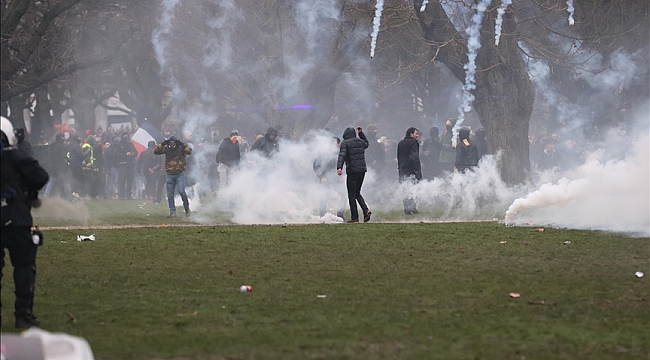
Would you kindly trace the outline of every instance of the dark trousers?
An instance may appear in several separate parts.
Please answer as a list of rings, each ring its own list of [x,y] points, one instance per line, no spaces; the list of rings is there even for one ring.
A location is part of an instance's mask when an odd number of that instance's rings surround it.
[[[134,179],[134,167],[129,165],[118,167],[118,194],[119,198],[124,199],[132,199],[132,190]]]
[[[352,173],[347,175],[347,184],[348,198],[350,206],[351,216],[351,220],[359,220],[359,217],[357,203],[361,206],[364,216],[368,212],[368,208],[363,197],[360,192],[365,177],[365,173]]]
[[[156,176],[157,181],[155,193],[155,200],[156,204],[161,202],[163,189],[166,189],[166,173],[158,172]]]
[[[152,199],[156,196],[156,188],[158,177],[159,177],[157,173],[149,173],[146,169],[145,172],[145,190],[144,194],[145,194],[147,198]]]
[[[3,226],[0,233],[0,240],[2,249],[2,253],[0,273],[0,282],[2,278],[5,261],[5,249],[8,250],[10,259],[13,267],[14,267],[13,276],[15,287],[15,312],[16,316],[26,316],[32,314],[34,294],[34,288],[36,272],[36,263],[37,245],[33,244],[30,227],[25,226],[19,227]]]

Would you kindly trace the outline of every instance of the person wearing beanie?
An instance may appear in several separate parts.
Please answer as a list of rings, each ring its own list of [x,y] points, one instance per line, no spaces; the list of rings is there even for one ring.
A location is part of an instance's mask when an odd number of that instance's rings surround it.
[[[118,197],[123,200],[133,200],[132,191],[134,179],[135,165],[136,158],[138,154],[133,143],[130,141],[130,137],[127,132],[123,132],[120,141],[116,146],[114,154],[114,160],[116,167],[118,170],[118,178],[117,182],[118,188]]]

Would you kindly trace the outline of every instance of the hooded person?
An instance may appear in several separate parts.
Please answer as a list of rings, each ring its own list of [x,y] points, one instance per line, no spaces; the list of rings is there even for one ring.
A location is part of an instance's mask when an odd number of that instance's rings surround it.
[[[48,181],[48,174],[35,159],[16,146],[17,142],[11,122],[2,116],[0,125],[1,155],[1,165],[0,169],[2,173],[0,219],[1,224],[0,241],[2,251],[0,277],[1,282],[5,261],[5,250],[9,251],[9,257],[14,268],[13,275],[15,299],[14,307],[15,323],[16,328],[28,328],[32,326],[40,326],[40,322],[33,313],[34,295],[36,272],[36,260],[38,245],[42,244],[42,234],[37,230],[32,234],[33,220],[30,209],[38,204],[38,192]]]
[[[278,133],[276,129],[270,126],[265,133],[264,137],[257,139],[251,148],[251,151],[259,151],[267,157],[271,157],[273,153],[279,150],[277,139]]]
[[[423,144],[422,149],[423,177],[429,180],[433,180],[435,177],[439,177],[441,175],[442,171],[439,160],[442,147],[439,136],[439,129],[436,127],[431,127],[429,131],[429,138],[426,139]]]
[[[158,157],[154,154],[154,150],[156,147],[156,141],[150,140],[147,145],[147,149],[141,153],[136,164],[136,172],[139,174],[144,176],[145,180],[144,196],[149,200],[154,200],[156,195],[156,184],[158,176],[154,169],[158,163]]]
[[[455,166],[454,171],[464,173],[468,169],[470,169],[478,165],[478,154],[477,149],[475,145],[470,143],[470,133],[469,129],[465,128],[460,128],[458,137],[459,139],[456,149],[456,155]]]
[[[337,175],[342,176],[342,169],[345,164],[347,177],[346,183],[351,214],[351,219],[346,223],[359,223],[359,217],[357,203],[361,206],[364,217],[364,222],[369,222],[372,213],[369,210],[364,198],[361,194],[361,189],[367,169],[365,157],[365,151],[368,147],[369,143],[365,135],[361,126],[357,126],[359,135],[358,139],[354,128],[348,127],[343,134],[343,140],[340,145],[339,154],[337,162]]]
[[[167,192],[167,196],[170,213],[169,218],[176,218],[176,209],[174,201],[174,192],[176,188],[182,200],[186,216],[189,217],[191,212],[187,195],[185,188],[185,173],[187,161],[186,157],[192,154],[192,149],[186,144],[172,136],[167,140],[157,145],[154,150],[154,154],[159,155],[165,155],[166,184]]]

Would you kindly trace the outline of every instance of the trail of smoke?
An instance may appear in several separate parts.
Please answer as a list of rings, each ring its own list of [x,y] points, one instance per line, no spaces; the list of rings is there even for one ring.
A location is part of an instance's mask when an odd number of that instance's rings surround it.
[[[568,11],[570,15],[568,20],[570,25],[574,25],[574,17],[573,19],[575,8],[574,10],[573,0],[567,0],[566,4],[567,4],[568,7],[567,10]]]
[[[152,34],[152,42],[154,49],[156,58],[160,64],[162,73],[166,73],[168,69],[166,58],[166,51],[169,45],[169,40],[165,37],[170,34],[172,25],[171,22],[174,17],[174,9],[180,0],[168,0],[163,2],[163,10],[159,24]]]
[[[428,0],[424,0],[422,3],[420,10],[420,12],[424,12],[426,8],[427,3],[428,5]]]
[[[384,0],[377,0],[374,20],[373,21],[373,31],[371,35],[371,51],[370,58],[374,58],[375,51],[377,38],[380,26],[382,11],[383,13]]]
[[[167,62],[166,56],[168,47],[170,46],[170,42],[168,38],[172,30],[172,21],[174,17],[174,8],[181,0],[167,0],[163,2],[163,10],[158,27],[152,32],[152,45],[153,45],[156,58],[160,66],[160,70],[161,74],[169,76],[169,81],[174,95],[177,96],[181,94],[181,91],[178,83]]]
[[[491,4],[492,0],[482,0],[476,7],[476,11],[471,20],[470,25],[465,31],[468,36],[468,63],[463,67],[466,71],[466,76],[465,83],[463,87],[463,100],[458,109],[459,114],[458,119],[453,129],[453,139],[455,140],[465,118],[465,113],[471,111],[471,104],[475,98],[471,91],[476,88],[475,81],[476,65],[475,61],[479,50],[481,46],[480,39],[480,32],[482,25],[482,21],[484,13],[489,5]]]
[[[505,13],[509,5],[512,4],[512,0],[502,0],[501,4],[498,9],[497,12],[497,16],[495,26],[495,45],[498,46],[500,40],[502,29],[503,16]]]

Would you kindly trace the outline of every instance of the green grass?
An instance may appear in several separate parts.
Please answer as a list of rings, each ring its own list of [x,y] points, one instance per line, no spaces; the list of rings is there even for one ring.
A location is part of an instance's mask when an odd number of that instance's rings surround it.
[[[47,230],[45,244],[39,251],[35,312],[45,330],[82,336],[89,341],[97,359],[521,359],[646,359],[650,352],[650,316],[648,276],[636,279],[635,271],[649,272],[650,240],[596,232],[547,229],[542,233],[490,223],[416,224],[368,224],[350,225],[169,227],[136,229],[94,230],[97,242],[75,242],[76,235],[90,231]],[[12,310],[13,298],[11,276],[5,276],[3,283],[3,332],[14,332]],[[253,285],[253,293],[239,293],[240,285]],[[509,298],[509,292],[520,292],[521,299]]]

